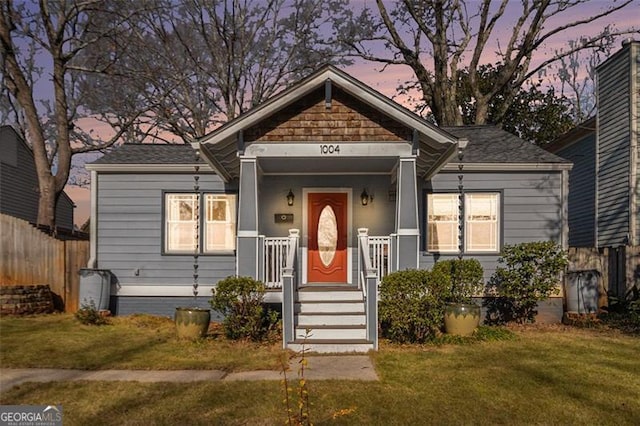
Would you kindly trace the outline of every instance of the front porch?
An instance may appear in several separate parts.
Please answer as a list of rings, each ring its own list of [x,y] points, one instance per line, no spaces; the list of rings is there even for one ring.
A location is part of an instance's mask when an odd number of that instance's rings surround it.
[[[238,192],[236,262],[236,275],[262,279],[273,294],[282,294],[284,347],[299,345],[307,327],[313,330],[308,337],[314,351],[364,351],[377,348],[377,286],[383,276],[392,271],[418,267],[420,246],[419,206],[421,183],[433,177],[456,153],[460,145],[458,140],[335,68],[327,67],[243,116],[217,130],[194,145],[202,157],[225,183],[236,182]]]

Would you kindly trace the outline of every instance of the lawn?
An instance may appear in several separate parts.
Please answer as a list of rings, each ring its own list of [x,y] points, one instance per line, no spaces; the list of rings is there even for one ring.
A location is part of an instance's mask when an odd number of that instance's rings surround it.
[[[377,382],[313,381],[309,383],[312,421],[316,424],[588,424],[638,424],[640,415],[640,337],[615,331],[556,326],[552,327],[515,330],[515,339],[456,345],[395,346],[383,343],[380,351],[371,355],[381,380]],[[285,420],[282,385],[277,382],[254,382],[179,384],[152,384],[75,382],[71,383],[25,384],[0,395],[1,404],[63,404],[65,424],[282,424]],[[63,317],[0,319],[0,337],[3,367],[22,365],[18,356],[8,354],[11,350],[23,352],[23,366],[35,364],[37,356],[27,354],[31,349],[15,345],[20,335],[35,327],[57,329],[48,345],[70,334],[89,339],[83,350],[90,350],[92,344],[120,337],[121,342],[113,342],[118,348],[98,350],[118,353],[133,341],[141,340],[134,350],[121,355],[110,365],[102,361],[98,368],[136,366],[138,361],[127,361],[148,353],[145,344],[160,352],[149,360],[145,367],[166,366],[169,362],[154,363],[164,355],[171,354],[179,364],[212,368],[217,362],[229,369],[245,369],[277,363],[277,346],[228,343],[220,338],[198,344],[184,344],[185,354],[174,348],[170,330],[134,327],[127,321],[102,329],[84,328]],[[53,366],[47,350],[42,350],[40,366]],[[89,336],[112,333],[98,340]],[[68,359],[68,366],[81,367]],[[41,338],[51,333],[37,331]],[[216,361],[219,354],[227,362]],[[182,360],[194,357],[191,364]]]

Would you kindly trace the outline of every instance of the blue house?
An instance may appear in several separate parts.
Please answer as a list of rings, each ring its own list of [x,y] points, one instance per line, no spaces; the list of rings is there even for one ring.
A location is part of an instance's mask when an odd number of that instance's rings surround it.
[[[431,267],[436,261],[458,256],[458,197],[460,153],[462,158],[464,256],[479,258],[488,277],[494,272],[502,246],[526,241],[553,240],[567,246],[566,219],[568,175],[572,163],[492,126],[438,128],[340,70],[328,66],[190,145],[125,144],[86,167],[91,171],[91,267],[111,270],[116,282],[112,290],[112,307],[117,315],[138,312],[172,315],[176,306],[192,305],[193,250],[198,249],[200,305],[207,306],[210,291],[218,281],[230,275],[252,276],[267,283],[269,302],[282,304],[285,347],[295,348],[306,327],[313,328],[312,350],[320,351],[364,351],[377,348],[377,285],[382,276],[396,270]],[[563,299],[551,299],[548,312],[560,319]]]

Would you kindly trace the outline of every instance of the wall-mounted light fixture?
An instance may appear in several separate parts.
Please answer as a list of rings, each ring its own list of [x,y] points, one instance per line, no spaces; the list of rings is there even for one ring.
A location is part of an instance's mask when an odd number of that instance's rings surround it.
[[[368,205],[369,203],[373,201],[373,196],[370,195],[365,188],[362,192],[360,198],[361,196],[361,204],[364,206]]]
[[[291,189],[290,189],[286,197],[288,206],[293,206],[295,197]]]

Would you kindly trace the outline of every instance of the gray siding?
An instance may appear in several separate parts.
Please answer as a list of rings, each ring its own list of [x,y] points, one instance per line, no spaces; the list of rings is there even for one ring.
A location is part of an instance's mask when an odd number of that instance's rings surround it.
[[[598,163],[599,167],[598,174],[597,200],[598,206],[598,246],[613,246],[624,245],[629,232],[630,210],[629,174],[630,166],[630,104],[628,100],[630,95],[630,56],[626,54],[617,54],[598,68]]]
[[[183,285],[188,286],[192,284],[193,257],[188,255],[163,255],[161,251],[163,246],[163,191],[189,192],[193,190],[193,176],[188,174],[98,174],[98,205],[97,254],[98,268],[111,270],[120,286],[134,285],[141,286]],[[224,278],[235,273],[235,258],[232,254],[215,256],[203,255],[199,259],[199,284],[204,285],[211,285]],[[215,175],[201,175],[200,184],[201,191],[225,191],[224,183]]]
[[[39,196],[39,186],[32,152],[10,126],[3,126],[0,130],[0,212],[33,223],[37,222]],[[73,202],[64,193],[59,197],[56,207],[56,226],[67,229],[73,229]]]
[[[595,151],[596,140],[595,132],[585,136],[578,141],[556,152],[556,154],[573,162],[573,168],[569,173],[568,217],[569,233],[569,245],[573,247],[595,247],[595,205],[596,183],[596,156]]]
[[[210,309],[209,301],[211,295],[204,295],[196,300],[191,297],[137,297],[133,296],[127,297],[112,297],[110,301],[110,310],[115,315],[145,314],[149,314],[169,317],[173,318],[177,307],[196,307]],[[211,320],[217,322],[223,319],[216,311],[211,311]]]
[[[493,192],[497,191],[501,193],[501,225],[500,236],[501,246],[534,241],[552,240],[561,243],[562,221],[561,172],[534,172],[486,173],[464,172],[464,191],[479,191]],[[425,185],[423,194],[430,191],[439,192],[458,192],[458,173],[440,173]],[[499,254],[470,254],[465,256],[477,258],[483,265],[486,280],[492,275],[496,268]],[[438,259],[455,258],[456,255],[441,255],[423,252],[420,258],[420,268],[431,268]],[[422,244],[424,248],[426,222],[425,205],[424,199],[421,205],[421,214]]]

